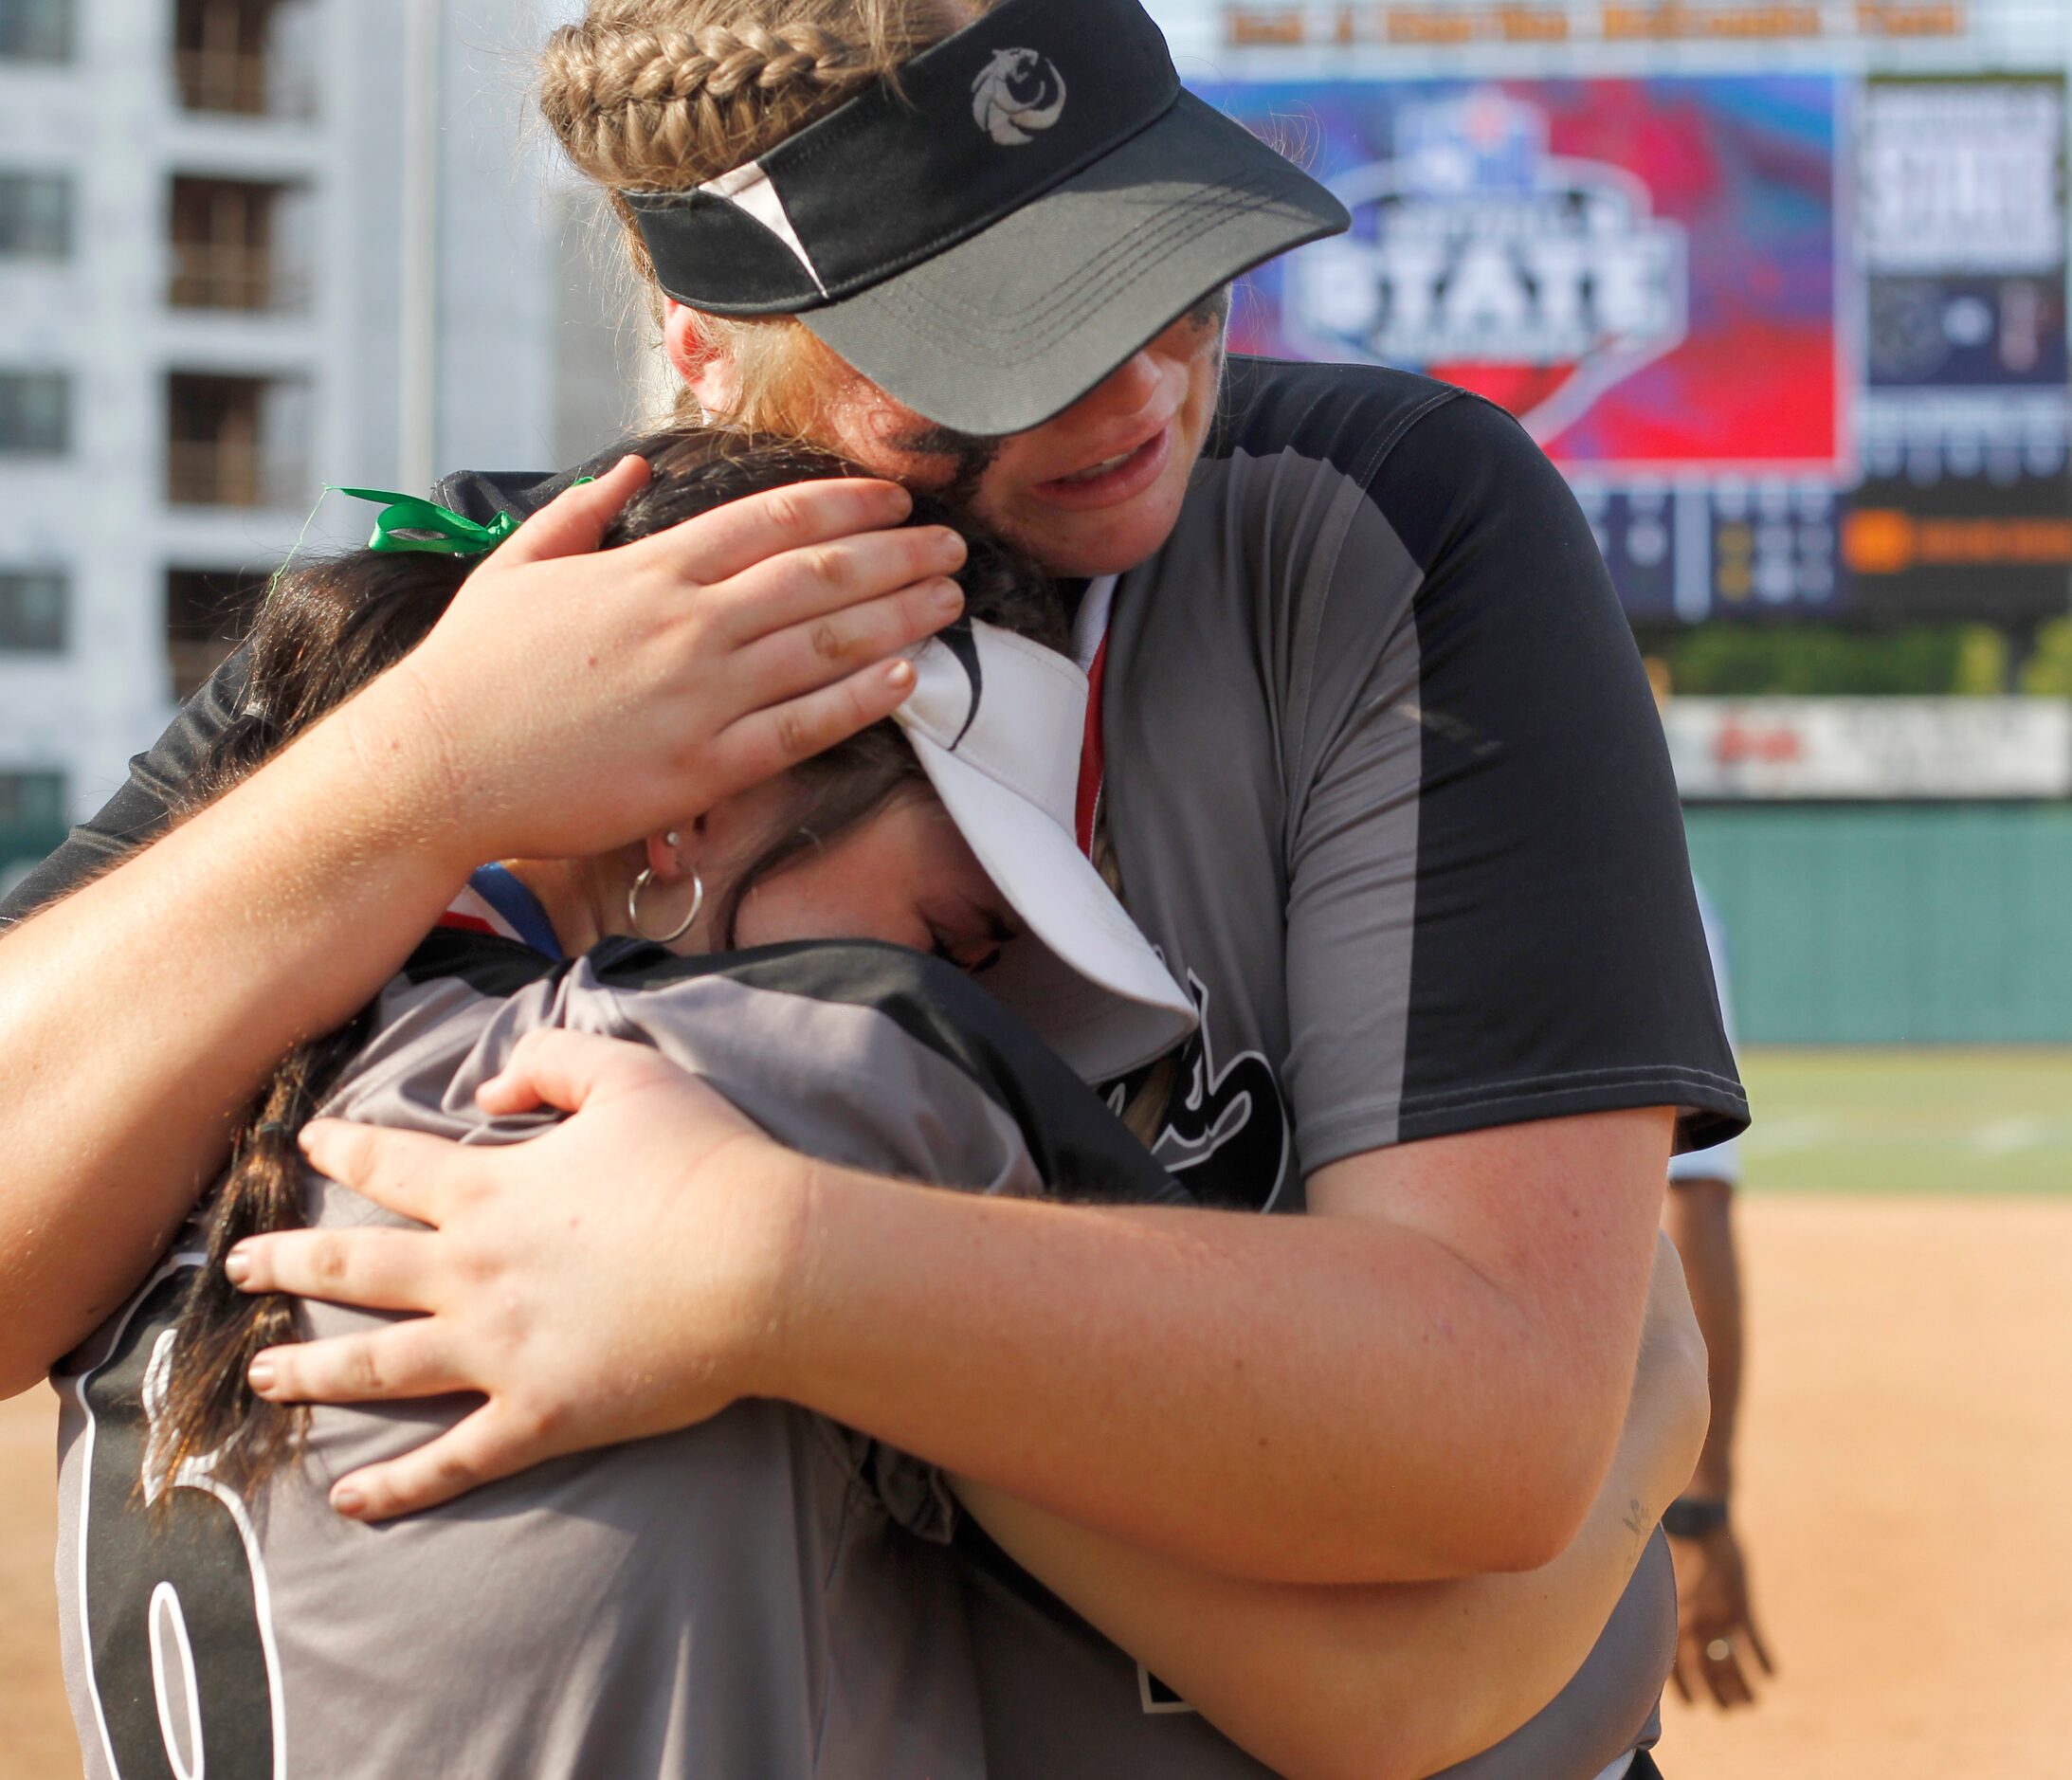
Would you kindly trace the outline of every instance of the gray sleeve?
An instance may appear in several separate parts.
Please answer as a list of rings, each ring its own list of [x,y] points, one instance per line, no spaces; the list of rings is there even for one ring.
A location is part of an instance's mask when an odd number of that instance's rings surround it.
[[[488,1120],[474,1102],[477,1089],[504,1066],[526,1032],[559,1027],[647,1044],[707,1083],[783,1144],[825,1160],[949,1190],[1038,1195],[1045,1187],[1016,1119],[978,1082],[885,1009],[884,949],[832,945],[798,949],[789,960],[793,992],[760,985],[732,960],[676,960],[655,948],[630,949],[649,973],[639,987],[619,979],[609,947],[506,995],[487,994],[454,977],[396,981],[379,1003],[377,1030],[322,1110],[325,1115],[491,1145],[525,1140],[549,1125],[539,1115]],[[947,1540],[955,1526],[954,1499],[936,1467],[818,1417],[820,1446],[890,1519],[932,1542]],[[355,1195],[334,1191],[327,1199],[329,1221],[395,1221]],[[903,981],[959,994],[966,979],[938,983],[933,960],[893,961]],[[1073,1094],[1093,1103],[1091,1093],[1072,1080]]]
[[[1329,579],[1292,654],[1283,750],[1291,760],[1287,971],[1292,1052],[1286,1076],[1307,1167],[1391,1143],[1586,1112],[1667,1104],[1684,1109],[1683,1145],[1716,1142],[1746,1124],[1746,1106],[1715,1005],[1666,749],[1634,645],[1588,527],[1559,474],[1509,417],[1480,401],[1453,400],[1430,409],[1360,481],[1360,498],[1337,538],[1318,540]]]
[[[719,977],[702,976],[634,990],[604,990],[596,1011],[607,1030],[646,1044],[710,1082],[743,1113],[790,1147],[827,1161],[942,1188],[1035,1197],[1045,1189],[1013,1119],[956,1066],[910,1036],[897,1022],[872,1008],[772,992]]]

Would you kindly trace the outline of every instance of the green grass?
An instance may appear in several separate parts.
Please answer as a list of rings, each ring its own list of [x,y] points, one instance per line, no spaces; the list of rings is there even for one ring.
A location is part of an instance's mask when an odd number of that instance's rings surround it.
[[[1740,1058],[1755,1120],[1743,1147],[1748,1191],[1816,1190],[1859,1193],[2072,1194],[2072,1047],[1852,1049],[1751,1047]]]

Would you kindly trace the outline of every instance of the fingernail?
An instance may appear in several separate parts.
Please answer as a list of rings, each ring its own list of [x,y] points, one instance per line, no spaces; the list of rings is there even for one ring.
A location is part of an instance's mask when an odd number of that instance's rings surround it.
[[[273,1388],[276,1377],[275,1366],[270,1361],[261,1358],[253,1361],[247,1369],[248,1383],[255,1391],[263,1393]]]
[[[915,680],[916,672],[912,663],[902,658],[891,663],[887,670],[886,678],[889,684],[896,688],[910,688]]]
[[[348,1484],[341,1484],[331,1493],[330,1501],[335,1511],[343,1516],[355,1517],[362,1513],[366,1505],[361,1490]]]
[[[233,1285],[243,1286],[251,1273],[251,1262],[249,1256],[241,1250],[235,1248],[226,1257],[224,1264],[226,1276]]]
[[[932,608],[944,614],[953,615],[961,610],[965,602],[963,590],[954,581],[944,580],[936,584],[931,590],[930,602]]]

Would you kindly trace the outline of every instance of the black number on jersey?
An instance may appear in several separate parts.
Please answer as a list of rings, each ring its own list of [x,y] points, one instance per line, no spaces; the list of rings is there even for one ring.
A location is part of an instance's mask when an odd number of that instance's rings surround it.
[[[120,1780],[273,1780],[281,1749],[281,1700],[264,1625],[264,1586],[239,1509],[204,1478],[175,1482],[156,1504],[146,1503],[145,1472],[150,1437],[149,1393],[158,1389],[181,1296],[195,1264],[183,1257],[136,1303],[108,1357],[80,1384],[91,1445],[79,1531],[82,1548],[81,1615],[92,1689],[110,1760]]]
[[[1288,1117],[1273,1069],[1260,1051],[1246,1050],[1219,1065],[1209,1035],[1210,992],[1191,970],[1186,985],[1198,1011],[1199,1025],[1182,1051],[1182,1074],[1154,1153],[1205,1205],[1268,1210],[1282,1191],[1291,1147]]]

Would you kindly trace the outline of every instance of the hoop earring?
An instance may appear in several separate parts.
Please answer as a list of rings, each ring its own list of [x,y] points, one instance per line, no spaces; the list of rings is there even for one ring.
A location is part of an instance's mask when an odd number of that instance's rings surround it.
[[[702,906],[705,893],[701,878],[695,868],[691,872],[694,893],[690,909],[678,927],[665,935],[649,935],[642,931],[639,910],[640,897],[653,881],[652,867],[644,867],[629,886],[627,903],[627,919],[635,936],[659,945],[672,944],[686,933],[698,917]]]

